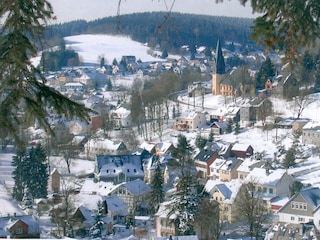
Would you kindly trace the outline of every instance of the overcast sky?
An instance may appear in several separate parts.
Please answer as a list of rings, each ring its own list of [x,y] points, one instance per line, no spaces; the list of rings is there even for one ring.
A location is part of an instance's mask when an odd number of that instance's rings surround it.
[[[57,21],[52,23],[58,23],[75,20],[83,19],[88,21],[109,16],[115,16],[117,13],[117,9],[119,0],[49,0],[53,7]],[[245,7],[240,4],[238,0],[226,0],[222,3],[217,4],[215,0],[176,0],[173,9],[174,12],[191,13],[208,15],[223,16],[248,17],[251,18],[257,16],[252,14],[251,8],[249,5]],[[120,10],[121,14],[138,12],[167,11],[171,6],[172,0],[122,0]]]

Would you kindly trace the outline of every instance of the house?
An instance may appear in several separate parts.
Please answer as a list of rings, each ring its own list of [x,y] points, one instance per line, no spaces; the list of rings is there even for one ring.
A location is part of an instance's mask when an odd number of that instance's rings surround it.
[[[116,184],[127,181],[132,181],[136,179],[144,179],[144,173],[142,169],[142,160],[140,155],[132,154],[127,154],[125,155],[100,155],[96,156],[95,170],[94,172],[96,180],[103,181],[107,181],[112,182]]]
[[[109,84],[110,84],[110,80],[107,75],[96,70],[92,69],[85,69],[81,70],[81,75],[73,80],[82,83],[86,85],[88,89],[95,89],[104,87]]]
[[[228,124],[227,122],[218,122],[216,121],[212,123],[211,122],[210,127],[211,129],[213,134],[217,135],[221,135],[225,133],[226,133]]]
[[[152,155],[150,158],[146,159],[144,159],[143,168],[144,176],[144,180],[145,182],[150,184],[152,182],[154,175],[154,174],[156,167],[156,161],[158,157],[159,159],[160,165],[162,172],[163,176],[164,184],[167,184],[169,180],[169,174],[167,166],[167,161],[172,157],[169,155]]]
[[[166,201],[166,202],[161,203],[157,212],[155,215],[155,232],[157,237],[165,236],[169,237],[170,236],[175,236],[176,233],[175,226],[174,222],[175,218],[174,214],[169,215],[171,203],[170,201]]]
[[[242,159],[236,158],[229,158],[225,160],[224,164],[220,167],[219,172],[219,179],[222,181],[231,181],[232,179],[236,179],[238,178],[238,174],[237,169],[241,164],[243,161]]]
[[[253,155],[253,151],[254,151],[253,147],[250,144],[236,143],[232,146],[231,151],[231,152],[233,156],[238,158],[242,158],[244,159]]]
[[[265,199],[269,199],[268,201],[277,196],[286,197],[290,195],[290,190],[288,186],[292,185],[295,179],[290,175],[289,175],[285,169],[280,169],[272,170],[260,168],[254,168],[248,175],[243,182],[248,182],[253,181],[256,185],[257,191],[262,193],[262,194]]]
[[[249,158],[244,159],[240,166],[237,169],[238,174],[238,178],[240,182],[243,182],[246,177],[247,177],[252,170],[252,169],[262,167],[265,163],[266,162],[262,161],[261,160],[258,156],[254,156],[257,154],[255,154]]]
[[[291,99],[299,94],[299,84],[297,78],[290,72],[286,72],[276,77],[272,85],[272,95],[281,98]]]
[[[111,111],[111,117],[114,122],[115,128],[115,129],[119,129],[125,127],[123,128],[130,127],[132,124],[131,115],[131,111],[123,107],[120,107],[116,109]]]
[[[307,123],[302,129],[302,143],[305,144],[310,144],[318,146],[320,146],[320,122],[315,122],[314,121]]]
[[[80,82],[66,82],[60,86],[60,89],[61,93],[76,94],[83,94],[86,90],[86,85]]]
[[[213,199],[219,203],[220,210],[220,214],[219,214],[221,222],[222,221],[227,221],[231,223],[235,222],[235,214],[236,216],[234,205],[234,201],[241,186],[241,183],[236,179],[235,179],[228,182],[224,182],[216,180],[208,180],[206,184],[205,183],[205,188],[206,192],[208,192]]]
[[[40,228],[38,220],[33,216],[31,215],[25,215],[21,216],[13,215],[13,216],[0,217],[0,238],[12,238],[16,239],[23,238],[40,238]]]
[[[319,222],[320,192],[320,188],[310,187],[312,188],[307,188],[302,190],[291,197],[289,201],[278,211],[279,222],[287,223],[300,224],[313,222],[315,219],[315,214],[318,222],[314,222],[316,226],[319,226]]]
[[[237,170],[237,169],[241,164],[243,160],[242,159],[234,158],[226,158],[228,159],[221,158],[217,158],[210,166],[210,176],[209,176],[211,180],[230,181],[233,179],[236,179],[238,175]]]
[[[200,151],[194,158],[195,165],[198,173],[201,178],[203,179],[207,179],[210,175],[210,166],[219,156],[217,151],[214,151],[209,149],[205,147],[205,148]]]
[[[71,217],[72,227],[73,231],[76,236],[80,236],[84,237],[87,236],[90,228],[95,222],[95,217],[98,213],[99,210],[100,212],[103,223],[103,229],[108,233],[112,233],[113,219],[107,215],[108,211],[108,205],[106,200],[104,197],[97,195],[92,195],[80,194],[76,196],[74,205],[78,205],[73,213]],[[121,200],[118,204],[121,205]],[[123,210],[125,211],[125,206]]]
[[[149,210],[148,208],[149,206],[148,202],[149,200],[149,195],[151,191],[151,187],[144,182],[144,181],[140,179],[136,179],[136,180],[119,184],[110,192],[110,195],[116,195],[120,198],[127,204],[128,208],[128,212],[135,215],[144,215],[148,214]]]
[[[206,118],[205,113],[197,111],[189,110],[189,109],[184,112],[179,117],[175,118],[175,129],[179,130],[180,131],[194,130],[201,129],[205,124],[206,126]]]
[[[120,141],[115,142],[109,139],[104,139],[100,138],[102,139],[90,139],[84,146],[85,154],[90,157],[94,157],[94,158],[98,155],[123,155],[127,154],[128,150],[124,143]]]
[[[272,109],[272,104],[270,100],[266,98],[253,98],[241,104],[240,109],[240,124],[245,126],[249,126],[257,122],[258,121],[265,121],[267,117],[273,114]]]

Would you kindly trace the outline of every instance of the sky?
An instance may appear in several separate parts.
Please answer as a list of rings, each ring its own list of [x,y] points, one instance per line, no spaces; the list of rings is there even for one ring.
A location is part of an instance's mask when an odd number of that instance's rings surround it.
[[[49,0],[53,7],[54,13],[57,19],[53,24],[83,19],[89,21],[110,16],[116,16],[117,14],[119,0]],[[226,0],[222,3],[216,3],[216,0],[175,0],[172,11],[176,12],[208,15],[253,18],[257,16],[253,14],[250,5],[244,6],[241,5],[238,0]],[[168,11],[171,7],[173,0],[121,0],[120,10],[120,14],[125,14],[137,12]]]

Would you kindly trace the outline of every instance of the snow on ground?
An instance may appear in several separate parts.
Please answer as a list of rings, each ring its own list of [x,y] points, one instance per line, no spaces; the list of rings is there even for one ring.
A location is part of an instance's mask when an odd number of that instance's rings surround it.
[[[75,174],[74,175],[79,177],[88,175],[93,173],[94,172],[94,168],[95,162],[81,159],[71,159],[71,164],[70,168],[71,170],[71,174]],[[49,159],[50,164],[51,168],[51,172],[55,167],[61,174],[67,174],[67,166],[66,162],[64,158],[59,156],[50,156]]]
[[[96,64],[100,62],[98,57],[104,57],[110,65],[115,57],[119,63],[122,56],[126,56],[131,55],[136,56],[136,59],[144,62],[153,61],[158,61],[161,59],[153,57],[147,53],[148,47],[138,42],[131,40],[131,38],[123,36],[103,35],[93,35],[88,34],[84,35],[77,35],[66,37],[64,39],[66,43],[66,47],[72,49],[77,52],[82,59],[84,63],[92,63]]]

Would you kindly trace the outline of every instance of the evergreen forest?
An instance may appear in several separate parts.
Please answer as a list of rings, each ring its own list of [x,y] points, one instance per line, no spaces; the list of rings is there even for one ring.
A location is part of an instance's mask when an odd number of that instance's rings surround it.
[[[234,48],[234,43],[238,43],[244,48],[256,47],[254,42],[249,41],[251,33],[251,27],[254,19],[244,18],[213,16],[175,13],[157,12],[150,12],[148,13],[139,13],[117,16],[119,17],[108,17],[88,22],[84,20],[79,20],[61,24],[49,25],[45,32],[45,38],[47,43],[51,46],[58,45],[63,37],[68,36],[82,34],[119,34],[129,36],[134,40],[139,42],[146,43],[152,48],[158,48],[163,51],[165,50],[177,54],[183,45],[196,46],[204,46],[215,49],[218,38],[227,47]]]

